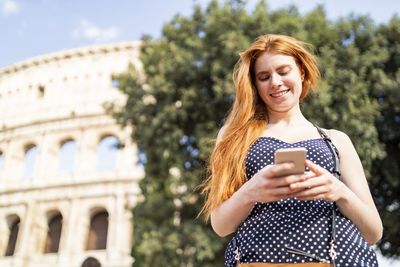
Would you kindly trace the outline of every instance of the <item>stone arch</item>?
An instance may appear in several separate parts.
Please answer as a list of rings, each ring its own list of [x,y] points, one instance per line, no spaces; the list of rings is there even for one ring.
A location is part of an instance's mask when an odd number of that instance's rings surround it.
[[[9,234],[5,256],[12,256],[14,255],[18,237],[20,225],[20,219],[18,215],[14,214],[7,216],[6,219],[8,226],[9,230]]]
[[[90,221],[88,235],[87,239],[86,250],[99,250],[106,249],[107,245],[108,228],[109,214],[106,209],[94,209],[91,213],[90,217]]]
[[[67,138],[62,140],[59,144],[59,153],[58,168],[60,171],[64,171],[69,173],[73,173],[75,168],[75,158],[77,154],[78,147],[77,146],[77,142],[72,138]]]
[[[24,169],[23,178],[30,179],[28,178],[33,178],[38,156],[38,148],[36,144],[34,143],[29,143],[24,146]]]
[[[100,263],[96,258],[92,257],[88,257],[82,264],[81,267],[101,267],[101,264]]]
[[[111,134],[104,134],[100,136],[97,148],[97,171],[106,171],[115,170],[117,166],[117,160],[120,144],[120,140],[117,135]]]
[[[44,253],[57,253],[59,249],[59,247],[61,236],[62,231],[63,217],[61,213],[57,210],[53,210],[55,211],[48,212],[47,217],[48,232],[47,232],[44,250]]]
[[[1,173],[3,168],[4,162],[4,154],[2,149],[0,149],[0,175]]]

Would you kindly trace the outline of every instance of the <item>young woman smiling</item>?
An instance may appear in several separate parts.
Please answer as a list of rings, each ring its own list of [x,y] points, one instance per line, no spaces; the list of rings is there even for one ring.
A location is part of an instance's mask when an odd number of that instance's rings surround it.
[[[210,175],[203,185],[207,200],[202,211],[211,222],[213,228],[217,234],[223,237],[236,232],[225,253],[225,266],[285,266],[295,264],[301,266],[378,266],[375,253],[370,245],[375,244],[382,236],[382,223],[371,196],[361,162],[351,141],[347,135],[337,130],[323,130],[309,122],[303,115],[300,108],[300,101],[307,95],[310,88],[317,85],[320,75],[313,56],[306,48],[305,44],[289,36],[268,34],[257,38],[248,50],[242,53],[234,73],[236,89],[236,98],[225,125],[221,128],[210,161],[209,169]],[[276,149],[305,147],[307,151],[306,170],[303,174],[280,176],[281,173],[294,167],[292,163],[273,164]],[[339,154],[340,170],[340,179],[335,178],[335,154]],[[332,145],[330,150],[328,142],[332,140]],[[332,223],[332,209],[335,214]]]

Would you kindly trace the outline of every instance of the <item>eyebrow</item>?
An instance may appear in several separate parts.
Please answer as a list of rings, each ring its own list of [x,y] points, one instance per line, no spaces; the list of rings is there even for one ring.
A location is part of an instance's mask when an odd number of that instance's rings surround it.
[[[276,68],[278,70],[280,70],[286,67],[290,67],[288,68],[292,69],[292,66],[289,64],[283,64]],[[265,74],[270,72],[266,71],[263,70],[258,72],[257,71],[256,76],[257,76],[261,74]]]

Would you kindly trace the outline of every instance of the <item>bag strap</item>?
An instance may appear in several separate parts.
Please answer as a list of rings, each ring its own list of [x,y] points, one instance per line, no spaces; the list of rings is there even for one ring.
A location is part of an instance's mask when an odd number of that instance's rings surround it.
[[[325,141],[331,153],[334,160],[334,168],[333,172],[336,178],[340,179],[340,174],[341,176],[340,169],[340,164],[338,156],[333,144],[330,138],[323,129],[316,125],[313,125],[316,127],[324,141]]]
[[[316,125],[314,125],[317,129],[320,134],[330,150],[331,153],[333,158],[334,163],[334,167],[333,174],[334,174],[336,178],[340,180],[340,164],[338,155],[330,138],[323,129]],[[334,248],[335,243],[336,239],[336,204],[334,201],[332,208],[332,228],[330,246],[329,253],[334,267],[336,266],[335,261],[337,254]]]

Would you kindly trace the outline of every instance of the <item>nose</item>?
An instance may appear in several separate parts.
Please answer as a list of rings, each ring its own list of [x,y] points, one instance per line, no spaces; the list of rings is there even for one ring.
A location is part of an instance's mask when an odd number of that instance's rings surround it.
[[[271,85],[274,87],[278,87],[283,84],[282,79],[282,77],[277,73],[273,73],[270,78]]]

